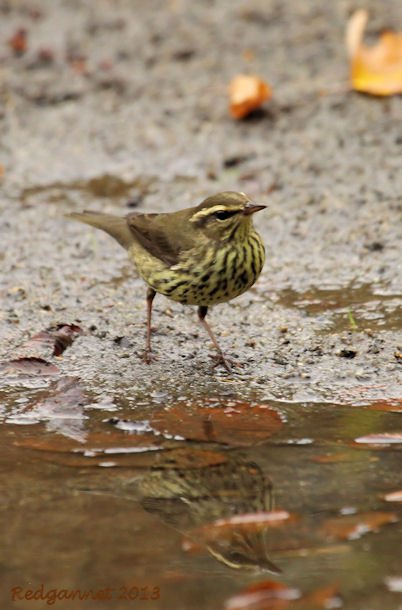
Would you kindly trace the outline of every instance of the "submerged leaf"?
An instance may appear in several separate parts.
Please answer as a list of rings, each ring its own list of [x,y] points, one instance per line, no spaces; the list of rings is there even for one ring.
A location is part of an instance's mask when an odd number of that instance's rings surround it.
[[[355,443],[360,444],[387,445],[394,444],[402,444],[402,432],[395,432],[393,433],[375,433],[360,437],[355,439]]]
[[[332,539],[343,540],[352,540],[357,539],[369,532],[377,531],[382,526],[388,524],[398,522],[398,516],[394,513],[388,512],[374,511],[361,514],[343,516],[326,520],[322,527],[323,534]]]
[[[384,496],[384,500],[388,502],[402,502],[402,490],[397,491],[388,493]]]
[[[272,408],[266,405],[254,405],[238,401],[229,401],[217,407],[183,403],[175,405],[168,409],[155,412],[150,422],[153,428],[168,437],[181,437],[190,440],[225,443],[234,446],[249,446],[266,439],[279,430],[283,424],[280,414]]]
[[[240,593],[230,598],[225,602],[224,609],[227,610],[281,610],[289,607],[289,602],[300,598],[301,594],[299,590],[295,588],[291,588],[280,582],[274,581],[263,581],[252,585]]]
[[[342,601],[338,594],[337,587],[333,585],[326,586],[315,590],[307,594],[303,594],[297,589],[288,587],[282,583],[274,581],[266,581],[254,584],[242,592],[226,601],[224,610],[292,610],[334,609],[343,607]]]

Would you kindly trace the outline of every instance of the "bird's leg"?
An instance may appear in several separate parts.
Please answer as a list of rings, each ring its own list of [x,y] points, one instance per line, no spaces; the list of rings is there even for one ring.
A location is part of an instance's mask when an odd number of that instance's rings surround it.
[[[151,330],[152,307],[154,298],[156,293],[150,286],[147,290],[146,300],[147,308],[147,324],[146,345],[144,354],[143,358],[146,363],[149,364],[156,358],[152,353],[151,342],[151,336],[152,328]]]
[[[200,306],[198,309],[198,314],[199,320],[202,325],[206,330],[217,352],[217,357],[216,366],[222,364],[229,372],[231,369],[230,365],[225,358],[223,353],[218,343],[210,326],[206,320],[206,316],[208,311],[208,306]]]

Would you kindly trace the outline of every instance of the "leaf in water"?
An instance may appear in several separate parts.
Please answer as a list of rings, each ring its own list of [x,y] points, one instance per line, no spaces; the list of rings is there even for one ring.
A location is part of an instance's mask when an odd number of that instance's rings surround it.
[[[257,530],[268,527],[275,527],[283,525],[286,522],[293,522],[296,520],[296,516],[291,514],[284,510],[274,510],[274,511],[236,515],[232,517],[217,520],[212,524],[208,525],[208,531],[214,531],[218,532],[234,526],[241,527],[246,530]]]
[[[82,468],[103,466],[127,468],[137,468],[152,467],[155,462],[155,454],[160,448],[157,443],[150,440],[149,435],[125,435],[112,431],[108,433],[99,432],[83,434],[79,437],[62,438],[58,435],[44,436],[45,435],[26,437],[14,442],[15,446],[24,447],[39,452],[43,460],[68,466]]]
[[[149,436],[139,436],[141,435],[129,436],[115,433],[111,431],[110,433],[95,432],[87,434],[84,440],[80,441],[75,439],[61,438],[55,436],[43,437],[45,436],[31,437],[26,437],[14,442],[18,446],[22,446],[36,450],[46,452],[65,453],[84,454],[88,457],[92,457],[110,455],[108,456],[134,452],[139,449],[144,448],[149,448],[151,444]]]
[[[238,535],[241,531],[245,535],[252,533],[258,533],[265,532],[269,529],[281,527],[290,523],[294,523],[297,519],[296,515],[291,514],[283,510],[275,510],[273,511],[248,513],[246,514],[238,514],[231,517],[218,519],[202,526],[199,530],[205,543],[210,543],[218,539],[231,538],[235,531]]]
[[[85,436],[84,429],[84,423],[85,417],[83,407],[85,403],[85,395],[78,378],[72,377],[63,377],[52,383],[46,391],[45,397],[40,400],[33,403],[24,404],[22,409],[20,408],[7,419],[8,423],[32,423],[30,420],[37,422],[46,422],[46,427],[48,431],[57,432],[63,435],[80,440]]]
[[[402,399],[391,399],[389,400],[376,401],[370,404],[368,408],[371,410],[390,412],[402,412]]]
[[[334,609],[338,608],[340,609],[344,607],[342,600],[339,595],[338,588],[334,585],[330,585],[315,590],[304,596],[296,606],[301,608],[298,610],[310,610],[310,608]]]
[[[390,433],[376,433],[356,438],[354,443],[361,444],[387,445],[394,444],[398,444],[402,443],[402,432],[394,432]]]
[[[215,451],[207,451],[190,447],[178,447],[163,453],[163,455],[158,456],[156,464],[158,469],[176,469],[185,469],[183,470],[201,469],[227,463],[229,458],[222,453]]]
[[[301,592],[297,589],[288,587],[283,583],[275,581],[263,581],[252,585],[240,593],[230,598],[225,602],[224,609],[227,610],[280,610],[288,608],[291,601],[301,598]]]
[[[0,372],[8,376],[22,375],[41,376],[57,375],[60,372],[57,366],[41,358],[31,357],[25,357],[14,359],[5,362],[0,363]]]
[[[266,405],[252,405],[244,402],[228,401],[227,406],[222,402],[220,407],[211,407],[185,403],[176,405],[168,409],[154,413],[151,422],[152,427],[164,435],[175,436],[180,436],[190,440],[225,443],[234,446],[249,446],[267,439],[279,430],[283,424],[281,417],[277,411]]]
[[[325,454],[313,456],[311,459],[314,462],[322,464],[327,464],[354,461],[355,458],[349,453],[341,453]]]
[[[272,97],[272,91],[269,85],[259,77],[254,75],[237,75],[231,82],[229,88],[229,101],[230,99],[229,109],[232,116],[236,119],[242,119],[261,106],[264,102]]]
[[[322,531],[324,535],[331,539],[344,540],[354,540],[359,538],[365,534],[371,532],[378,531],[380,527],[387,524],[398,522],[398,517],[395,513],[387,512],[372,512],[362,513],[354,515],[350,515],[326,520],[322,526]]]
[[[386,578],[386,585],[389,591],[397,593],[402,593],[402,576],[392,576],[394,577],[390,577]]]
[[[402,502],[402,490],[398,490],[400,491],[391,492],[384,495],[384,500],[390,502]]]
[[[370,47],[365,46],[362,41],[368,18],[368,13],[364,10],[358,10],[350,18],[347,26],[346,43],[351,63],[351,83],[353,88],[358,91],[374,95],[385,96],[402,93],[402,34],[388,31],[382,33],[377,43]]]

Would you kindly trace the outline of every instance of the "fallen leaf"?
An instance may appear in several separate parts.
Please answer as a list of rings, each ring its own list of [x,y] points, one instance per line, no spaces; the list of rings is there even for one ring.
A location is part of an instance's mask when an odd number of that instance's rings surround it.
[[[13,35],[9,40],[8,43],[10,47],[16,56],[23,55],[27,50],[27,30],[24,28],[19,28]]]
[[[388,590],[392,592],[398,593],[402,593],[402,576],[395,576],[391,577],[387,577],[385,580]]]
[[[376,433],[356,438],[354,442],[358,444],[388,445],[393,444],[402,444],[402,432],[396,432],[394,433]]]
[[[53,356],[60,356],[73,342],[79,335],[83,334],[83,330],[78,325],[70,324],[58,324],[36,334],[26,342],[20,346],[19,350],[24,351],[34,350],[35,351],[47,351],[51,350]]]
[[[46,376],[51,375],[57,375],[59,372],[59,368],[53,364],[46,361],[44,359],[32,357],[28,357],[24,358],[19,358],[10,360],[7,362],[0,363],[0,371],[8,376],[24,374],[27,375],[42,375]]]
[[[168,438],[184,438],[190,440],[224,443],[233,446],[249,446],[267,439],[279,430],[283,424],[280,414],[275,410],[267,405],[261,404],[255,405],[238,401],[220,402],[219,407],[215,407],[185,403],[184,402],[154,413],[150,421],[152,427]]]
[[[362,9],[355,12],[348,21],[346,33],[346,44],[351,64],[351,83],[354,90],[374,95],[385,96],[402,93],[402,33],[395,33],[388,31],[382,33],[379,40],[375,45],[368,47],[362,43],[364,33],[368,19],[368,12]]]
[[[328,538],[340,540],[354,540],[359,538],[369,532],[377,531],[382,526],[388,524],[398,522],[398,516],[394,513],[388,512],[374,511],[359,514],[343,516],[326,520],[322,526],[322,531]]]
[[[391,399],[389,400],[385,400],[375,401],[371,403],[368,407],[368,409],[372,410],[390,412],[402,412],[402,399]]]
[[[288,607],[290,601],[301,598],[301,592],[295,588],[291,588],[280,582],[274,581],[264,581],[252,585],[240,593],[230,598],[225,602],[224,609],[227,610],[281,610]]]
[[[79,441],[74,439],[53,437],[26,437],[19,440],[15,441],[15,445],[43,452],[84,454],[88,458],[103,456],[113,456],[137,451],[150,446],[149,437],[139,436],[127,436],[122,434],[97,432],[95,433],[88,433],[83,441]]]
[[[280,582],[272,581],[265,581],[251,586],[239,594],[234,596],[225,602],[224,610],[281,610],[292,609],[301,610],[326,609],[330,608],[334,609],[343,607],[343,603],[339,596],[337,587],[333,585],[320,588],[303,595],[299,589],[289,587]]]
[[[343,608],[343,604],[338,592],[338,587],[334,585],[330,585],[315,590],[304,596],[300,601],[300,605],[306,608],[306,610],[311,607],[316,608],[328,609]]]
[[[400,491],[391,492],[384,495],[384,500],[388,502],[402,502],[402,490],[398,490]]]
[[[82,387],[78,379],[74,377],[61,377],[56,382],[52,381],[47,389],[41,392],[41,397],[34,402],[25,404],[19,407],[7,417],[7,423],[23,425],[29,425],[34,423],[45,422],[47,431],[52,432],[56,432],[72,438],[80,440],[85,437],[84,424],[86,417],[84,413],[83,407],[85,403],[85,395]]]
[[[269,85],[256,75],[237,75],[231,82],[229,86],[229,109],[232,116],[236,119],[242,119],[261,106],[264,102],[272,97],[272,90]]]

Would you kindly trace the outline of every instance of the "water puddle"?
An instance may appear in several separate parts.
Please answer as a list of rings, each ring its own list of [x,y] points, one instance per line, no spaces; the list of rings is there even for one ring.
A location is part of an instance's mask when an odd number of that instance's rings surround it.
[[[402,311],[400,303],[401,295],[389,293],[378,285],[378,287],[367,284],[359,285],[351,284],[345,287],[330,289],[322,289],[313,287],[304,292],[298,292],[291,289],[285,290],[277,295],[279,304],[289,307],[300,309],[310,316],[315,316],[324,322],[324,331],[331,332],[377,330],[394,330],[402,328]]]
[[[153,599],[154,608],[181,607],[176,587],[186,591],[192,607],[209,608],[212,602],[218,607],[263,608],[271,606],[243,606],[251,590],[265,597],[279,591],[293,591],[285,607],[309,607],[311,595],[323,595],[323,600],[351,599],[364,580],[368,595],[392,595],[385,583],[399,575],[399,548],[394,539],[400,535],[401,504],[396,493],[401,490],[400,461],[402,446],[401,405],[386,410],[373,403],[358,407],[325,404],[248,401],[220,396],[199,398],[158,396],[139,399],[134,409],[122,398],[100,400],[72,381],[61,378],[44,389],[32,390],[28,401],[16,405],[16,395],[3,394],[3,425],[0,429],[0,462],[7,473],[12,467],[13,477],[2,478],[1,491],[5,499],[0,516],[6,534],[2,549],[5,556],[18,558],[5,573],[6,591],[25,584],[26,573],[32,583],[54,582],[56,588],[67,588],[62,577],[72,561],[79,572],[80,591],[110,588],[115,608],[125,607],[118,596],[128,590],[133,598],[142,589],[144,596],[159,590],[160,599]],[[378,433],[393,433],[392,442],[378,442]],[[80,422],[79,433],[70,426],[76,415]],[[30,543],[22,549],[18,542],[29,539]],[[90,556],[99,558],[84,568]],[[207,599],[201,593],[206,587],[209,592]]]

